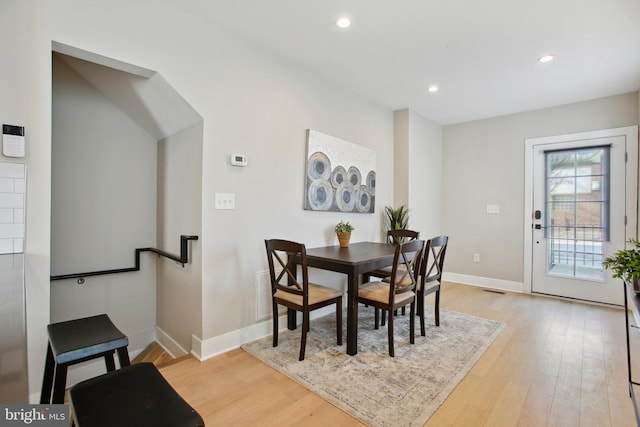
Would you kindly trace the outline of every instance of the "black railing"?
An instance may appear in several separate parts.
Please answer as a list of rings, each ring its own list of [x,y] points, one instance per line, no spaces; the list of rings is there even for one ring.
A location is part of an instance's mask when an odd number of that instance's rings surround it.
[[[177,256],[155,248],[139,248],[135,249],[135,266],[127,268],[105,270],[81,273],[50,276],[51,281],[75,278],[82,278],[92,276],[138,271],[140,270],[140,256],[141,252],[152,252],[175,261],[182,264],[182,266],[189,262],[188,251],[188,241],[193,240],[198,240],[198,236],[192,235],[193,236],[181,235],[180,250],[180,255]]]

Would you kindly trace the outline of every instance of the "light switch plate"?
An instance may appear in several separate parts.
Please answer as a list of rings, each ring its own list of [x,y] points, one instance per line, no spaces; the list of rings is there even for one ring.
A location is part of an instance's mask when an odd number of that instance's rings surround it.
[[[490,204],[486,205],[486,213],[489,214],[499,214],[500,212],[500,205],[496,204]]]
[[[230,210],[235,209],[235,193],[215,193],[215,209]]]

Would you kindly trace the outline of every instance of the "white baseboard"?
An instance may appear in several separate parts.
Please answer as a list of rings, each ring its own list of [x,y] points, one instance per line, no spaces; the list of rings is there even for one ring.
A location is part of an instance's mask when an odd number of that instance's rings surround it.
[[[185,349],[176,341],[168,334],[160,328],[156,326],[156,340],[161,347],[172,357],[175,358],[187,355],[190,353]]]
[[[445,272],[443,275],[443,281],[458,283],[468,285],[505,291],[520,293],[524,293],[524,283],[499,279],[453,273],[449,273]]]
[[[271,335],[271,320],[260,322],[248,327],[210,338],[202,340],[194,335],[192,337],[192,355],[201,361],[203,361],[210,358],[238,348],[243,344]],[[467,285],[519,293],[523,293],[524,283],[452,273],[444,273],[443,280]],[[333,307],[327,307],[314,311],[311,315],[312,319],[326,315],[333,312]],[[279,316],[279,325],[281,330],[286,329],[287,321],[287,316]]]
[[[267,320],[247,327],[218,336],[202,340],[194,335],[192,338],[192,354],[201,361],[211,358],[237,348],[246,343],[271,335],[271,321]],[[516,282],[498,279],[452,273],[444,273],[443,280],[462,284],[492,289],[519,293],[523,293],[524,284],[520,282]],[[332,313],[333,307],[326,307],[315,311],[311,315],[312,319]],[[287,321],[286,316],[279,316],[279,322],[280,330],[286,329]]]
[[[270,320],[257,323],[248,327],[204,340],[202,340],[195,336],[192,336],[192,353],[198,360],[202,361],[240,347],[241,345],[272,334],[272,324]],[[330,306],[313,311],[310,317],[314,319],[334,312],[334,308]],[[287,315],[278,317],[279,326],[279,330],[284,330],[287,326]]]

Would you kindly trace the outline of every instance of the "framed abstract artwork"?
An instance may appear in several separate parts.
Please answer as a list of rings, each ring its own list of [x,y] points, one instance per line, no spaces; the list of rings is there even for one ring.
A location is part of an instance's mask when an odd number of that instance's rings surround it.
[[[376,177],[375,167],[376,163],[375,151],[341,139],[312,130],[307,130],[307,137],[306,175],[304,209],[316,211],[350,212],[359,213],[374,213]]]

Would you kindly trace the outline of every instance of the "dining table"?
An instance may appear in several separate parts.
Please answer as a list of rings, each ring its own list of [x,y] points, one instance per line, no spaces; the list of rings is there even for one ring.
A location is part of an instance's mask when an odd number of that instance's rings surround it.
[[[346,248],[338,245],[321,247],[306,248],[307,266],[311,267],[346,274],[347,278],[347,317],[346,352],[350,355],[357,354],[358,307],[357,298],[358,288],[362,278],[368,272],[391,265],[395,254],[395,245],[386,243],[374,242],[357,242],[349,244]],[[288,310],[288,329],[295,330],[297,323],[295,310]],[[299,256],[293,261],[299,264],[300,260]]]

